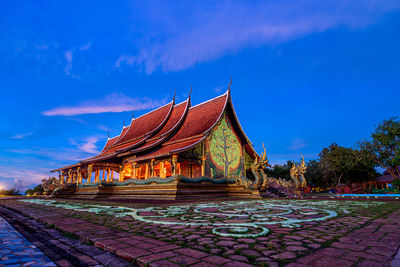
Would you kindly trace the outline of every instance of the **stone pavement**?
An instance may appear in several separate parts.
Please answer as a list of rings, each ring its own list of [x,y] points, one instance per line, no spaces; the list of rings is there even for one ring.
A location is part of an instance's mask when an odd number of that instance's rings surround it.
[[[43,255],[44,252],[52,262],[55,262],[48,266],[97,266],[119,266],[124,267],[133,266],[130,263],[110,253],[89,245],[85,244],[78,240],[66,237],[67,233],[64,234],[53,228],[50,228],[39,222],[7,209],[0,207],[0,219],[7,224],[10,222],[20,233],[16,232],[13,228],[14,232],[36,248],[41,253],[37,255]],[[29,265],[30,263],[25,266],[47,266],[44,264],[37,264]],[[21,249],[21,243],[15,248],[19,250]],[[14,236],[10,236],[10,240],[14,241],[15,240]],[[11,252],[15,255],[15,250]],[[22,266],[19,262],[17,266]],[[10,235],[8,231],[6,236]],[[9,222],[5,222],[4,218]],[[73,238],[75,236],[69,236]],[[28,239],[27,241],[24,237]],[[1,261],[0,266],[2,266]]]
[[[394,257],[400,246],[400,209],[382,218],[376,219],[361,229],[357,229],[348,234],[344,237],[340,238],[337,242],[333,242],[329,247],[318,250],[317,251],[299,259],[295,262],[288,265],[288,267],[323,266],[350,266],[370,267],[377,266],[385,266],[400,267],[400,251],[395,260]]]
[[[25,238],[12,227],[7,221],[0,217],[0,266],[57,266],[45,255],[34,245]]]
[[[77,238],[140,266],[286,266],[385,266],[396,265],[396,260],[392,261],[400,243],[400,204],[395,202],[369,206],[368,203],[327,201],[323,202],[286,201],[268,202],[274,204],[267,212],[278,215],[269,217],[271,221],[282,219],[282,208],[278,209],[276,203],[287,205],[296,204],[299,209],[294,206],[283,222],[287,224],[291,220],[305,218],[299,226],[292,228],[280,223],[268,225],[269,233],[263,236],[243,238],[216,235],[212,226],[175,225],[176,220],[200,221],[210,214],[218,212],[214,207],[204,207],[199,210],[204,213],[194,212],[190,209],[181,214],[182,209],[172,208],[184,217],[169,216],[165,217],[171,224],[161,224],[139,221],[131,216],[110,216],[105,209],[93,209],[89,201],[79,201],[59,200],[67,203],[70,208],[58,206],[47,206],[31,203],[24,203],[16,201],[5,201],[0,203]],[[313,220],[328,214],[323,209],[319,209],[318,204],[338,213],[336,217],[317,221]],[[234,223],[239,220],[225,219],[219,212],[217,216],[206,217],[210,220]],[[154,218],[156,210],[139,212],[144,219]],[[73,206],[77,203],[85,203],[78,210]],[[254,213],[256,208],[249,206],[247,211]],[[115,214],[123,211],[114,209]],[[139,207],[136,203],[131,206]],[[256,226],[254,231],[260,230]],[[239,207],[235,204],[234,209]],[[230,211],[225,209],[225,213]]]

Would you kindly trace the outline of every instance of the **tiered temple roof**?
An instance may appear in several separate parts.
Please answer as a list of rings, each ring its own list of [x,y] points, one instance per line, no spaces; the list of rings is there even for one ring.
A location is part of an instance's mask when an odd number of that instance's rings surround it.
[[[98,155],[80,162],[81,165],[93,164],[93,163],[112,160],[127,156],[136,156],[135,161],[146,160],[176,154],[186,150],[190,149],[205,139],[213,127],[219,120],[225,111],[229,112],[233,118],[233,126],[237,129],[237,133],[244,143],[244,147],[250,155],[257,155],[254,150],[250,142],[244,133],[237,118],[231,102],[230,89],[226,93],[217,97],[194,106],[191,106],[190,96],[184,101],[175,105],[175,99],[169,103],[143,115],[137,118],[133,118],[128,126],[124,126],[119,135],[108,139],[104,147]],[[72,166],[68,166],[54,171],[66,170]]]

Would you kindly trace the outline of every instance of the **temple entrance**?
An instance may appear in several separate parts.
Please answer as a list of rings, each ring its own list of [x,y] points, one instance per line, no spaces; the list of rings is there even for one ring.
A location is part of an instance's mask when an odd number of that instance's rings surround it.
[[[142,180],[148,178],[148,164],[141,164],[138,168],[137,166],[136,173],[136,178]]]
[[[194,162],[190,162],[186,161],[180,163],[180,174],[182,174],[184,176],[191,178],[201,176],[201,165],[198,164]]]
[[[172,165],[170,162],[166,161],[163,161],[154,166],[154,176],[157,177],[164,178],[172,176]]]

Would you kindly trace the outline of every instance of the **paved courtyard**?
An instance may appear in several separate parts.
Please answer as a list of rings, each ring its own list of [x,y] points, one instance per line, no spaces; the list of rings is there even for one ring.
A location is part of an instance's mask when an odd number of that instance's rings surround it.
[[[33,218],[72,236],[141,266],[274,266],[397,266],[396,254],[400,243],[400,202],[393,201],[370,200],[366,201],[348,200],[249,200],[176,203],[148,203],[114,202],[53,199],[26,199],[22,200],[6,200],[0,202],[4,206]]]
[[[6,221],[0,217],[0,266],[57,266],[45,255],[34,245],[25,238],[19,233]]]

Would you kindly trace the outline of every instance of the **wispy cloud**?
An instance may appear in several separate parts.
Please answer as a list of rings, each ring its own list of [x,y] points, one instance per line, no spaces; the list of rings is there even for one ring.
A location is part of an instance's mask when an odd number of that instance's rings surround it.
[[[34,133],[30,132],[28,133],[22,133],[16,134],[10,137],[12,139],[24,139],[24,138],[32,135]]]
[[[301,160],[301,158],[300,153],[296,153],[278,154],[273,153],[271,154],[267,154],[267,156],[271,165],[278,164],[285,164],[289,159],[289,161],[293,161],[293,160],[297,162],[297,161]],[[310,160],[315,159],[318,157],[318,153],[306,153],[301,155],[305,156],[304,157],[306,161]]]
[[[90,42],[87,43],[79,47],[80,52],[81,51],[85,51],[90,49],[92,45],[92,43]]]
[[[48,169],[42,168],[29,168],[9,166],[1,166],[0,181],[0,187],[5,189],[16,188],[19,190],[24,191],[30,187],[41,183],[41,180],[49,177],[55,175],[50,173]]]
[[[363,28],[373,23],[384,14],[400,7],[399,1],[383,0],[364,0],[352,1],[342,0],[330,1],[308,0],[297,1],[263,1],[256,3],[252,1],[245,2],[231,1],[219,1],[213,4],[197,5],[183,7],[178,5],[161,8],[150,16],[148,35],[143,37],[143,44],[138,53],[124,53],[115,63],[115,67],[120,67],[124,64],[142,66],[148,74],[160,68],[165,72],[183,70],[195,64],[215,59],[242,49],[279,43],[292,40],[312,33],[321,32],[334,28],[344,26],[350,28]],[[186,15],[176,16],[177,13]]]
[[[56,148],[48,148],[37,147],[33,148],[13,149],[8,149],[8,153],[9,152],[26,155],[29,156],[46,158],[52,161],[56,161],[64,163],[71,163],[82,160],[88,158],[88,153],[78,148],[64,148],[60,147]]]
[[[94,114],[112,112],[117,112],[134,111],[151,109],[159,106],[165,103],[165,100],[155,100],[147,98],[140,99],[127,96],[121,93],[114,93],[103,98],[103,99],[87,101],[82,103],[75,106],[70,106],[58,107],[42,112],[43,115],[48,116],[72,116],[86,114]]]
[[[110,129],[110,128],[104,125],[100,124],[96,126],[98,127],[97,128],[106,132],[111,130]]]
[[[89,153],[93,154],[98,153],[98,152],[96,144],[99,140],[99,138],[97,137],[87,137],[83,143],[78,145],[78,148],[83,151],[87,153]]]
[[[291,143],[288,147],[287,149],[289,150],[296,151],[307,146],[307,144],[304,139],[298,138],[294,138],[291,142]]]
[[[119,68],[121,65],[121,63],[125,63],[129,65],[133,65],[137,60],[137,58],[133,56],[127,55],[123,55],[119,57],[115,64],[115,67]]]
[[[72,56],[73,58],[72,50],[67,50],[66,52],[65,50],[64,56],[66,61],[66,65],[64,69],[64,71],[66,75],[70,75],[72,68]]]

